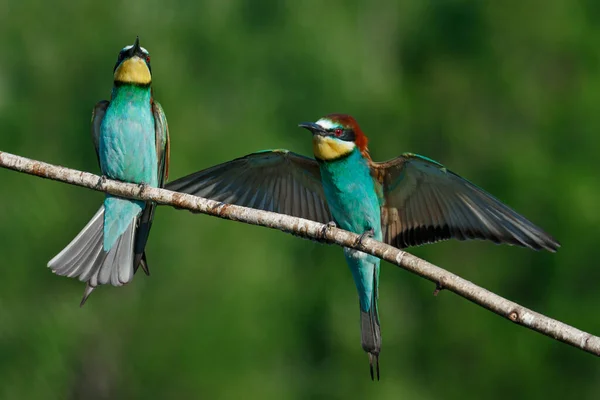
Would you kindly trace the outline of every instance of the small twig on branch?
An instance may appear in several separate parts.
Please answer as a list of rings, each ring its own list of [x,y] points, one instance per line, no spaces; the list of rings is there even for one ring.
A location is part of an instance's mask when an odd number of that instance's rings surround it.
[[[368,237],[359,240],[359,235],[330,226],[307,220],[286,215],[222,203],[194,196],[146,186],[141,189],[139,185],[114,181],[89,173],[53,165],[6,153],[0,151],[0,167],[6,168],[41,177],[133,199],[152,201],[157,203],[254,225],[258,225],[280,230],[302,237],[356,249],[371,254],[416,274],[435,283],[437,288],[451,291],[515,323],[593,354],[600,356],[600,338],[526,308],[493,293],[413,255]]]

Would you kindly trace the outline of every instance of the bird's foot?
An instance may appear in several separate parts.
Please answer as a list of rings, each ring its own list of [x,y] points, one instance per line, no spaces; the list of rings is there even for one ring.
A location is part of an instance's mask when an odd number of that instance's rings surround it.
[[[369,353],[370,373],[372,381],[374,381],[374,366],[376,373],[377,379],[379,382],[380,378],[379,359],[379,354],[377,354]]]
[[[320,231],[320,239],[322,240],[326,239],[327,234],[330,229],[338,227],[334,221],[329,221]]]
[[[433,295],[437,297],[438,294],[444,289],[441,283],[437,282],[436,284],[436,288],[433,293]]]
[[[88,298],[96,287],[94,286],[92,286],[88,283],[87,282],[83,297],[80,303],[80,307],[83,307],[86,302]]]
[[[95,187],[97,189],[101,189],[104,184],[106,183],[107,179],[108,178],[104,175],[102,175],[98,181]]]
[[[373,228],[369,228],[369,229],[362,233],[356,241],[354,246],[358,246],[362,245],[362,241],[367,237],[372,238],[374,235],[374,230]]]
[[[138,196],[142,196],[144,192],[149,186],[149,185],[145,183],[142,183],[138,184]]]

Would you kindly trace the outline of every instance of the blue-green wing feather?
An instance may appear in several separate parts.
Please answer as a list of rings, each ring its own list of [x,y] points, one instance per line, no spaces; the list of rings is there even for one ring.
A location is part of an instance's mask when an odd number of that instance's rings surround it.
[[[158,163],[158,177],[159,187],[163,187],[168,178],[168,174],[170,157],[170,142],[169,131],[166,116],[161,105],[157,101],[153,101],[152,107],[155,123],[157,157]]]
[[[94,108],[92,112],[91,125],[91,130],[92,142],[93,142],[99,165],[100,165],[99,149],[100,137],[100,127],[105,114],[110,102],[106,100],[102,100],[97,103]]]

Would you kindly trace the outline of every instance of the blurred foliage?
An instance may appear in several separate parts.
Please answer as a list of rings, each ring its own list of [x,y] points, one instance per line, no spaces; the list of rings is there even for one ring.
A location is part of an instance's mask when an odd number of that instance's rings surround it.
[[[117,52],[137,36],[152,55],[155,95],[167,112],[172,138],[171,179],[263,148],[287,148],[310,156],[310,138],[296,124],[334,111],[353,114],[371,139],[371,154],[380,161],[409,150],[432,157],[496,195],[558,238],[563,246],[556,255],[482,242],[446,242],[410,251],[505,297],[589,332],[600,334],[600,270],[597,262],[600,186],[594,158],[600,147],[600,31],[598,2],[561,0],[518,2],[449,0],[295,1],[70,1],[8,0],[0,4],[0,150],[92,172],[99,171],[89,135],[90,112],[96,101],[109,97]],[[434,285],[385,263],[382,271],[381,312],[383,336],[382,381],[375,384],[369,380],[367,358],[360,346],[356,292],[339,248],[317,244],[277,232],[162,207],[158,210],[148,249],[152,277],[141,274],[126,288],[101,287],[81,310],[78,306],[84,285],[75,280],[54,276],[44,265],[83,228],[102,201],[102,194],[0,169],[3,193],[0,211],[0,399],[333,398],[454,399],[555,398],[600,398],[600,365],[595,357],[517,326],[448,292],[433,298]]]

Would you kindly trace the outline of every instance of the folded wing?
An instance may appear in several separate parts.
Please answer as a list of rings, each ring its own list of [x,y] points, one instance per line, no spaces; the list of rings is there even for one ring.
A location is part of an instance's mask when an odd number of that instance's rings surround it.
[[[168,173],[170,158],[170,142],[169,131],[166,116],[161,105],[156,101],[152,101],[152,110],[155,126],[155,140],[157,156],[157,181],[159,187],[163,187],[168,177]],[[134,250],[134,273],[140,265],[145,273],[149,276],[149,268],[145,253],[145,248],[151,228],[156,207],[156,203],[151,202],[147,202],[143,212],[138,221]]]
[[[156,146],[158,166],[158,179],[159,187],[163,187],[168,177],[170,158],[170,139],[168,126],[166,116],[161,105],[157,101],[153,101],[152,108],[155,124]]]
[[[91,125],[91,133],[92,139],[97,156],[98,162],[99,167],[100,165],[99,150],[100,134],[100,130],[101,124],[105,114],[110,102],[106,100],[100,100],[94,107],[92,112]]]

